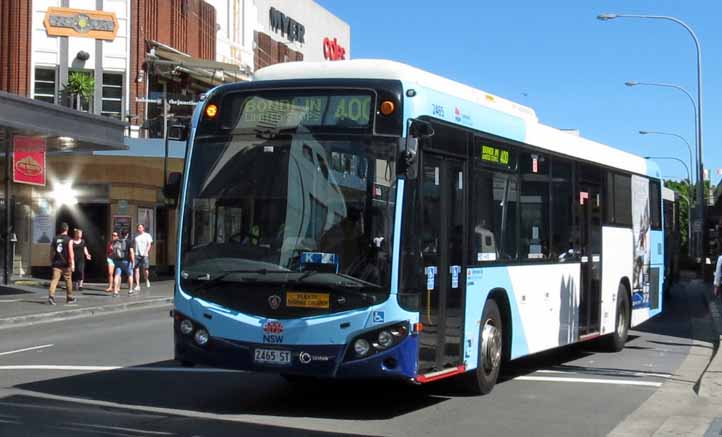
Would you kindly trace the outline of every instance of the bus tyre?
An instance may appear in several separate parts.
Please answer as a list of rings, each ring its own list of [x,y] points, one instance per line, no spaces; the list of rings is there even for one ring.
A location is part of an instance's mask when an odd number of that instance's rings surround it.
[[[630,323],[630,305],[628,296],[628,292],[624,284],[619,284],[617,298],[617,306],[615,322],[615,329],[613,333],[602,338],[602,346],[604,350],[611,352],[617,352],[623,349],[627,340]]]
[[[500,311],[497,304],[493,299],[487,300],[482,313],[479,336],[479,346],[477,368],[468,374],[469,381],[468,388],[473,394],[486,394],[492,391],[498,377],[503,355],[503,325]]]

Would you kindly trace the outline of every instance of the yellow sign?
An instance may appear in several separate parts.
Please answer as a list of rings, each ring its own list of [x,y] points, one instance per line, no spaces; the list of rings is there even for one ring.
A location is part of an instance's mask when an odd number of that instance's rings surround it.
[[[47,11],[45,18],[44,23],[48,36],[61,36],[84,37],[111,41],[115,39],[118,28],[118,21],[115,13],[111,12],[92,10],[86,10],[50,7]]]
[[[311,308],[315,308],[328,309],[330,305],[329,293],[315,293],[293,292],[286,292],[286,307]]]
[[[493,147],[492,146],[482,145],[482,160],[489,162],[507,165],[509,164],[509,152],[506,150]]]

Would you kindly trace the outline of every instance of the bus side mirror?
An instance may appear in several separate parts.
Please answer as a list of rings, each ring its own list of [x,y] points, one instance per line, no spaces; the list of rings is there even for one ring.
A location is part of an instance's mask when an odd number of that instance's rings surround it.
[[[397,162],[397,174],[401,174],[405,175],[410,179],[415,179],[417,174],[417,159],[419,142],[434,135],[434,131],[432,125],[428,122],[416,119],[410,119],[407,128],[407,135],[404,141],[403,148],[400,152]]]
[[[180,172],[173,172],[169,174],[168,179],[165,184],[163,189],[163,193],[166,200],[171,207],[175,207],[178,202],[178,196],[179,196],[182,177]]]

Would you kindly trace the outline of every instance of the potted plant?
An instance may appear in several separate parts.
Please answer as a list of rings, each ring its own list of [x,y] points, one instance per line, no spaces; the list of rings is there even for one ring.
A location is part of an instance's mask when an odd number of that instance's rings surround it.
[[[68,81],[63,91],[71,98],[71,107],[72,106],[79,110],[83,110],[83,101],[88,102],[89,103],[94,93],[95,85],[95,80],[90,74],[82,72],[71,72],[68,77]],[[73,100],[76,105],[72,105]]]

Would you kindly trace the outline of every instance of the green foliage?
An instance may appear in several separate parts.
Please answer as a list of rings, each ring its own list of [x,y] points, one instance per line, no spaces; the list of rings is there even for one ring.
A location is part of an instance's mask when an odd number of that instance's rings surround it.
[[[84,103],[90,104],[95,88],[95,80],[91,74],[84,72],[71,72],[68,78],[68,82],[65,86],[63,92],[70,100],[71,106],[79,110],[83,110]]]
[[[71,72],[68,78],[68,82],[65,87],[65,91],[70,94],[82,96],[84,99],[88,99],[94,94],[95,84],[94,78],[90,74],[79,72]]]
[[[680,250],[681,253],[687,253],[689,217],[689,202],[691,202],[694,207],[695,198],[694,187],[690,187],[688,179],[678,181],[672,180],[664,180],[664,186],[674,191],[678,194],[679,216]]]

